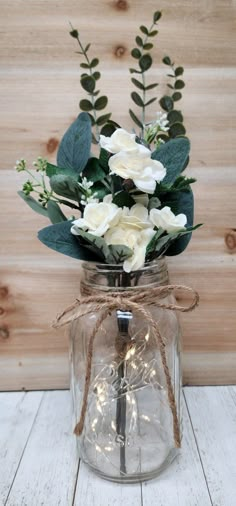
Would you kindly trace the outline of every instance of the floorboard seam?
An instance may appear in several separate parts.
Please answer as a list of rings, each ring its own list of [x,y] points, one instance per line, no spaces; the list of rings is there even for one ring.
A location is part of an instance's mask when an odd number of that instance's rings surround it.
[[[81,462],[79,458],[78,465],[76,475],[74,489],[72,502],[72,506],[74,506],[75,499],[77,487],[78,481],[79,472],[80,466],[80,462]]]
[[[43,400],[45,395],[45,393],[44,391],[41,399],[39,405],[32,423],[32,425],[25,443],[23,450],[16,469],[12,482],[7,495],[6,499],[4,503],[4,506],[7,506],[8,500],[10,496],[11,491],[15,481],[19,468],[21,463],[27,446],[32,432],[41,406]]]
[[[199,458],[202,467],[203,475],[205,480],[208,493],[210,500],[212,506],[214,506],[214,504],[211,495],[207,479],[203,463],[201,456],[200,450],[198,444],[196,435],[194,429],[190,412],[185,394],[184,388],[183,390],[183,396],[185,403],[187,411],[191,426],[195,442]]]

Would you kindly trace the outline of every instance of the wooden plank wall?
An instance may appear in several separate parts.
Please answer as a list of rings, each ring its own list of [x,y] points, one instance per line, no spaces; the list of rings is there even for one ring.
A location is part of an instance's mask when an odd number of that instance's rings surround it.
[[[172,281],[193,286],[200,292],[201,302],[199,309],[183,317],[184,382],[188,384],[207,384],[234,383],[236,379],[236,333],[235,256],[230,253],[224,242],[224,234],[236,228],[235,113],[236,42],[235,35],[236,3],[232,0],[163,0],[158,3],[153,0],[91,0],[87,2],[80,0],[14,0],[10,2],[1,1],[1,80],[0,84],[1,136],[1,204],[0,341],[0,389],[19,389],[63,388],[68,386],[67,338],[64,332],[51,330],[50,324],[55,315],[78,294],[79,278],[79,264],[72,259],[61,256],[45,248],[36,238],[36,231],[47,224],[45,219],[32,213],[16,195],[22,180],[21,174],[15,174],[13,167],[16,159],[23,156],[31,162],[40,154],[54,161],[58,142],[65,130],[78,113],[78,102],[83,96],[79,83],[79,62],[74,40],[68,35],[68,18],[79,28],[84,41],[93,42],[94,55],[100,58],[103,71],[101,87],[110,97],[110,106],[118,122],[128,129],[131,125],[126,111],[131,104],[129,96],[130,89],[128,68],[131,60],[129,54],[139,23],[148,24],[153,11],[159,8],[163,13],[154,61],[159,62],[162,55],[169,54],[177,62],[185,66],[186,87],[182,103],[192,147],[191,163],[188,174],[199,179],[195,187],[196,207],[195,222],[204,222],[204,227],[196,232],[188,250],[181,256],[170,259],[169,264]],[[165,68],[157,62],[151,76],[164,79]]]

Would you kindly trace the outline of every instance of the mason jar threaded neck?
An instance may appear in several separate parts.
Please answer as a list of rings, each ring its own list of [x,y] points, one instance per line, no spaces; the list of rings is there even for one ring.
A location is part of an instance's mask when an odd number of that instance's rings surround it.
[[[167,265],[165,257],[162,257],[151,262],[147,263],[139,270],[128,273],[124,272],[122,265],[99,264],[94,262],[82,262],[82,280],[83,284],[96,290],[109,291],[107,290],[118,291],[123,290],[126,288],[130,290],[142,286],[147,288],[150,286],[159,286],[168,284],[169,280]]]

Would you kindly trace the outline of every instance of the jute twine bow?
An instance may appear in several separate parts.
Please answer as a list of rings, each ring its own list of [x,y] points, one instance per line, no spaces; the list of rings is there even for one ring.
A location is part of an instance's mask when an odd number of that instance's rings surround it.
[[[83,430],[87,408],[89,389],[90,388],[94,341],[97,333],[102,323],[113,310],[129,311],[129,310],[138,312],[150,326],[158,343],[160,351],[161,359],[166,381],[169,405],[172,413],[173,423],[173,433],[175,445],[179,449],[181,445],[181,437],[175,397],[165,351],[165,343],[160,333],[158,324],[153,318],[150,312],[143,306],[150,306],[154,305],[164,309],[185,312],[191,311],[198,305],[199,299],[198,293],[190,287],[179,285],[165,285],[147,289],[137,288],[133,290],[110,292],[107,294],[103,292],[97,292],[93,295],[89,295],[75,301],[74,304],[65,309],[57,318],[53,325],[55,328],[60,327],[81,317],[99,311],[99,315],[90,337],[88,347],[85,382],[81,412],[79,421],[74,429],[74,433],[79,436]],[[193,294],[193,301],[187,306],[183,306],[165,302],[161,302],[160,298],[179,290]],[[82,284],[82,293],[94,293]],[[80,310],[84,305],[84,311]]]

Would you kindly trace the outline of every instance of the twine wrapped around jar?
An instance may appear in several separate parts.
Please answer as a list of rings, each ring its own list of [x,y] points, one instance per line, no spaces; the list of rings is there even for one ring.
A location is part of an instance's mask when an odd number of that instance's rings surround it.
[[[90,387],[93,355],[93,346],[96,335],[102,323],[113,310],[129,311],[135,311],[140,314],[152,329],[159,346],[162,364],[166,380],[169,405],[172,413],[173,423],[173,434],[176,449],[181,447],[181,441],[180,430],[175,398],[169,368],[167,363],[164,340],[160,333],[158,324],[153,318],[150,312],[144,307],[154,305],[167,310],[186,312],[192,311],[199,304],[199,294],[192,288],[180,285],[167,285],[151,288],[147,290],[139,288],[135,289],[135,293],[130,290],[109,292],[109,295],[90,289],[81,282],[81,292],[84,297],[75,300],[74,304],[66,308],[62,313],[57,316],[56,321],[52,324],[55,328],[60,327],[77,319],[94,312],[100,311],[101,315],[97,320],[90,337],[88,346],[86,370],[84,391],[81,412],[79,421],[74,429],[74,433],[78,436],[82,434],[87,408],[88,396]],[[193,301],[187,306],[162,302],[156,298],[164,297],[176,290],[181,290],[193,294]],[[128,350],[133,343],[122,343],[116,339],[115,345],[119,355],[124,358]]]

